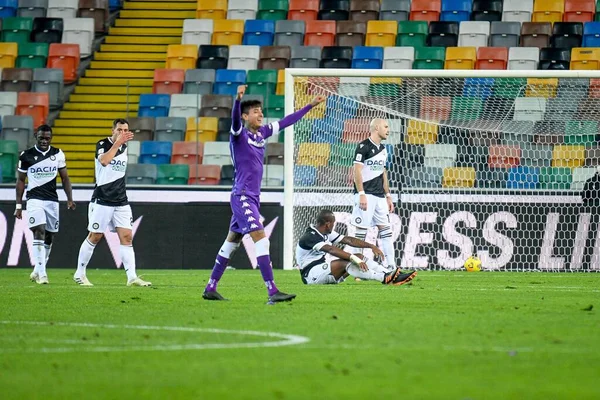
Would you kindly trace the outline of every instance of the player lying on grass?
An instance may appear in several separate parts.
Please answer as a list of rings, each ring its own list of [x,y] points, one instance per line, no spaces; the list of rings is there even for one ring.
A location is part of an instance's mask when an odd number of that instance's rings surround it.
[[[320,212],[316,221],[316,225],[311,225],[300,239],[296,249],[296,259],[300,270],[303,283],[308,284],[334,284],[341,283],[349,275],[366,280],[373,280],[392,285],[401,285],[411,281],[416,276],[416,272],[402,273],[398,267],[389,272],[381,264],[365,257],[361,254],[350,254],[333,245],[338,244],[346,244],[356,248],[371,248],[377,260],[383,258],[383,252],[373,245],[360,239],[344,236],[334,231],[335,217],[332,211],[324,209]],[[330,262],[326,262],[326,252],[338,258]]]

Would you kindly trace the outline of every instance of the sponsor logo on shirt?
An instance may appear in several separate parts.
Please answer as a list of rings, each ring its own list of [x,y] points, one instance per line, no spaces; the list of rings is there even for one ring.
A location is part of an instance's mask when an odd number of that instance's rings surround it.
[[[110,163],[111,167],[112,170],[118,172],[125,172],[127,167],[127,162],[125,161],[112,159]]]
[[[56,176],[57,168],[56,166],[37,167],[33,166],[34,167],[30,167],[29,172],[33,177],[37,179],[52,178]]]

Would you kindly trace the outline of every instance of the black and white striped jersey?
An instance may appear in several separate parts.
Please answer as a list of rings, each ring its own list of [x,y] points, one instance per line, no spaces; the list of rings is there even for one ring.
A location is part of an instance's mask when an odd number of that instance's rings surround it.
[[[118,206],[123,206],[128,204],[128,200],[126,192],[125,177],[127,166],[128,157],[126,144],[121,145],[115,156],[107,166],[103,166],[99,161],[99,157],[103,154],[107,153],[113,146],[113,142],[111,138],[106,138],[97,142],[95,160],[95,173],[96,185],[92,197],[92,202],[102,205],[117,207]]]
[[[20,153],[18,164],[18,171],[27,174],[27,199],[34,199],[58,202],[58,197],[56,189],[56,181],[58,170],[66,167],[66,161],[64,153],[60,149],[50,146],[46,152],[42,152],[35,146]]]
[[[296,261],[300,270],[316,262],[325,262],[325,252],[320,249],[325,245],[339,244],[344,237],[344,236],[334,231],[333,231],[328,235],[322,235],[312,224],[310,226],[299,240],[296,250]]]
[[[370,194],[379,197],[385,197],[385,193],[383,183],[383,175],[387,160],[387,150],[384,144],[377,145],[369,138],[359,143],[355,152],[354,163],[363,165],[362,173],[363,187],[366,194]],[[354,186],[354,193],[358,192],[355,184]]]

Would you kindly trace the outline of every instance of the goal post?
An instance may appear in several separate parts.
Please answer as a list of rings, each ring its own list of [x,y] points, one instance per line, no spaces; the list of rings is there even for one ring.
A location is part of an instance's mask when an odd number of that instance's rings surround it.
[[[284,269],[295,269],[294,253],[298,238],[323,207],[336,212],[336,230],[351,235],[355,232],[349,218],[354,200],[352,178],[353,155],[358,142],[368,137],[368,123],[374,118],[385,118],[389,124],[387,172],[396,209],[391,220],[396,248],[396,264],[404,268],[460,270],[468,256],[475,254],[481,258],[483,270],[540,271],[600,271],[600,214],[582,202],[580,194],[585,182],[600,170],[600,70],[405,70],[299,69],[287,68],[285,72],[285,115],[290,114],[307,104],[317,95],[327,95],[327,101],[314,109],[301,121],[284,132]],[[378,230],[372,228],[366,239],[375,243]]]

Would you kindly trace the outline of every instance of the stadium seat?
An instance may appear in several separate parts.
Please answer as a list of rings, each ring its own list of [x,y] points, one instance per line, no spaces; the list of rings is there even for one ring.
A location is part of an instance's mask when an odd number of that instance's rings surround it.
[[[336,36],[335,42],[336,46],[347,46],[352,47],[364,45],[367,28],[367,23],[358,21],[337,21]]]
[[[546,105],[547,99],[542,97],[517,97],[515,101],[514,111],[514,121],[539,121],[544,119],[544,114],[546,110]]]
[[[291,50],[290,68],[319,68],[321,57],[321,47],[317,46],[294,46]]]
[[[245,23],[243,38],[243,44],[248,45],[269,46],[273,44],[275,32],[275,21],[267,20],[246,20]]]
[[[518,166],[520,164],[521,154],[521,149],[517,146],[510,146],[494,145],[489,148],[489,158],[488,163],[490,168],[503,168],[507,169]]]
[[[520,143],[521,151],[521,165],[532,167],[548,167],[551,165],[552,155],[552,145],[539,144],[535,143]]]
[[[410,0],[381,0],[379,14],[379,20],[395,21],[399,22],[402,21],[406,21],[409,19],[410,11]]]
[[[553,33],[550,42],[552,47],[559,48],[566,48],[570,49],[576,47],[581,47],[583,34],[583,23],[575,22],[557,22],[553,24]]]
[[[321,0],[319,6],[319,10],[318,14],[317,19],[321,20],[325,20],[344,21],[349,19],[349,0]]]
[[[157,117],[155,123],[155,132],[154,136],[156,141],[169,142],[183,141],[185,137],[186,131],[186,119],[182,117]]]
[[[198,166],[191,167],[190,170],[188,185],[219,185],[220,181],[221,171],[221,167],[218,165],[196,165]]]
[[[450,114],[452,106],[452,99],[448,96],[444,97],[440,96],[422,96],[420,102],[419,117],[425,120],[432,121],[441,121],[450,119]]]
[[[384,47],[384,56],[383,69],[412,69],[415,56],[415,51],[414,47]]]
[[[228,118],[231,116],[231,110],[233,106],[233,99],[231,96],[223,95],[205,95],[202,100],[203,100],[200,112],[200,116],[205,117],[215,117],[219,118],[223,117]]]
[[[474,69],[476,60],[476,47],[447,47],[446,50],[446,55],[444,67],[446,69]]]
[[[512,47],[509,49],[509,53],[508,70],[534,70],[538,69],[539,56],[540,50],[538,47]]]
[[[49,112],[49,93],[19,92],[17,96],[17,103],[15,113],[17,115],[30,115],[33,119],[36,127],[46,123]]]
[[[573,48],[571,54],[571,58],[570,69],[575,70],[596,70],[600,69],[600,48]]]
[[[353,51],[352,47],[347,47],[327,46],[324,47],[321,55],[321,59],[320,63],[319,68],[351,68],[352,62],[352,55]]]
[[[563,21],[564,4],[566,0],[535,0],[533,8],[532,22],[549,22],[551,23]]]
[[[170,162],[172,151],[172,143],[163,141],[146,141],[141,143],[141,150],[140,155],[138,159],[138,164],[169,164]]]
[[[258,65],[258,60],[260,56],[260,46],[254,46],[234,45],[230,46],[229,53],[229,58],[227,68],[237,70],[249,70],[256,69]]]
[[[181,93],[183,88],[183,84],[185,77],[185,71],[182,69],[156,69],[154,72],[153,88],[152,93],[157,94],[172,94]]]
[[[62,37],[62,43],[69,44],[78,44],[80,49],[80,56],[86,58],[92,55],[92,46],[95,35],[94,30],[94,20],[91,18],[63,18],[64,25],[64,29]]]
[[[288,46],[261,46],[259,54],[258,69],[269,69],[278,70],[287,68],[289,65],[289,61],[291,57],[291,48]]]
[[[267,186],[274,187],[283,186],[284,178],[284,169],[283,165],[265,165],[264,171],[262,179],[262,185]]]
[[[232,186],[234,182],[235,175],[235,171],[233,165],[222,165],[221,168],[220,185],[223,185]],[[264,175],[263,173],[263,177],[264,179]]]
[[[48,0],[19,0],[18,5],[17,12],[17,16],[21,17],[36,18],[40,17],[42,18],[46,17],[46,15],[48,4]]]
[[[139,163],[137,164],[130,164],[127,166],[126,177],[126,182],[129,186],[130,184],[137,185],[135,184],[143,185],[151,185],[156,183],[157,173],[157,165],[154,163],[147,163],[145,164]],[[145,142],[148,143],[154,143],[152,142]]]
[[[503,4],[502,17],[502,21],[508,22],[512,21],[521,23],[528,22],[532,21],[533,5],[533,0],[504,0]]]
[[[287,19],[288,11],[289,7],[288,4],[288,0],[258,0],[258,10],[257,14],[256,19],[269,20],[283,20]]]
[[[237,94],[237,87],[240,85],[245,84],[246,80],[246,70],[221,69],[216,71],[215,80],[213,86],[213,94],[229,95],[234,96]]]
[[[165,185],[187,185],[189,178],[189,166],[180,164],[162,164],[157,166],[157,175],[156,184]]]
[[[539,63],[538,68],[542,70],[568,70],[570,66],[570,59],[571,53],[570,49],[546,48],[542,48],[540,51],[540,59]]]
[[[149,117],[142,117],[128,118],[130,131],[134,133],[134,137],[136,141],[141,142],[150,140],[154,140],[155,120],[154,115]],[[147,108],[148,101],[144,100],[143,106]],[[142,99],[140,96],[140,107],[142,107]]]
[[[588,180],[592,177],[597,173],[597,169],[590,167],[580,167],[578,168],[574,168],[572,172],[572,181],[570,189],[579,191],[583,189],[586,182]]]
[[[411,5],[410,20],[415,21],[425,21],[429,22],[434,21],[438,21],[440,18],[441,4],[440,0],[412,0]]]
[[[287,20],[304,21],[318,20],[317,19],[319,8],[319,0],[289,0],[289,9],[287,17]],[[282,18],[284,20],[286,19]]]
[[[16,0],[3,0],[0,4],[0,19],[10,17],[12,17],[16,15],[18,5],[18,1]]]
[[[63,94],[64,86],[64,71],[61,69],[55,69],[37,68],[33,70],[32,91],[35,92],[47,92],[49,96],[49,106],[51,110],[57,109],[62,105],[64,96]]]
[[[396,42],[396,37],[398,30],[398,26],[396,21],[369,21],[367,24],[367,31],[365,43],[366,46],[375,46],[379,47],[394,46]]]
[[[221,166],[228,165],[232,165],[229,143],[225,142],[205,142],[204,145],[204,153],[203,164],[208,165],[217,165]]]
[[[33,28],[31,34],[31,39],[33,42],[44,43],[61,43],[64,29],[63,18],[35,18],[33,22]]]
[[[186,141],[184,142],[173,142],[172,147],[172,151],[171,164],[184,164],[192,166],[195,166],[202,163],[204,144],[199,142]]]
[[[413,120],[409,120],[407,124],[407,133],[405,137],[405,143],[408,144],[420,145],[429,144],[433,144],[437,142],[438,129],[438,125],[429,122]]]
[[[519,47],[521,24],[517,22],[502,22],[496,21],[491,23],[490,31],[489,44],[492,47]]]
[[[552,98],[556,97],[558,82],[558,78],[551,78],[547,79],[541,78],[527,78],[527,86],[525,95],[528,97],[537,97]]]
[[[442,182],[442,187],[449,188],[457,188],[474,187],[476,178],[476,172],[475,168],[471,167],[447,167],[449,168],[444,168]]]
[[[218,118],[212,117],[206,117],[194,118],[192,117],[187,119],[187,129],[185,133],[185,142],[198,142],[203,143],[216,141],[218,129]]]
[[[280,20],[275,22],[275,29],[274,46],[302,46],[304,42],[305,26],[305,22],[301,20],[300,21],[290,20]]]
[[[597,169],[598,166],[600,166],[600,147],[596,146],[588,148],[585,149],[585,166],[592,166]]]
[[[213,45],[200,45],[198,49],[198,56],[196,64],[196,68],[201,69],[210,69],[214,70],[221,69],[226,69],[227,67],[229,55],[229,47],[220,45],[217,46]]]
[[[401,46],[424,47],[426,44],[426,40],[428,32],[428,24],[424,21],[400,21],[398,24],[398,28],[396,40],[396,46]]]
[[[95,32],[100,32],[102,33],[106,31],[106,27],[109,19],[110,11],[108,0],[80,0],[79,3],[78,13],[78,17],[85,18],[90,18],[94,19],[94,26]]]
[[[273,94],[267,96],[264,106],[264,110],[266,118],[275,119],[281,119],[285,116],[284,103],[284,95],[271,95]],[[283,131],[279,133],[283,136]]]
[[[591,147],[597,143],[598,143],[597,137],[598,133],[598,121],[567,121],[565,128],[564,144],[573,145],[583,145],[587,147]]]
[[[584,24],[583,47],[600,47],[600,22],[590,22]]]
[[[192,94],[173,94],[171,96],[169,112],[168,116],[171,117],[185,117],[183,118],[198,117],[199,115],[199,109],[201,108],[203,96]]]
[[[353,56],[352,61],[352,68],[361,69],[381,69],[383,65],[384,52],[383,47],[377,47],[359,46],[354,48]]]
[[[441,5],[441,10],[440,21],[455,21],[457,22],[470,20],[470,16],[472,9],[472,0],[442,0]]]
[[[212,42],[212,37],[214,25],[214,20],[210,19],[185,19],[183,25],[182,41],[181,44],[188,45],[210,45]]]
[[[49,48],[47,64],[47,68],[56,68],[63,69],[64,73],[64,78],[65,84],[69,84],[73,83],[77,80],[80,61],[80,53],[78,44],[65,44],[51,43]]]
[[[522,24],[521,33],[521,46],[524,47],[540,47],[538,48],[548,47],[549,41],[551,35],[552,25],[547,22],[533,23],[535,22],[526,22]]]
[[[0,137],[0,140],[16,141],[18,144],[18,151],[23,151],[31,146],[34,139],[33,134],[34,130],[33,123],[33,118],[30,116],[23,116],[7,115],[2,118],[2,125]]]
[[[434,167],[443,169],[449,167],[453,167],[455,162],[457,158],[457,146],[453,144],[426,144],[425,147],[424,166],[429,167]]]
[[[186,70],[195,68],[198,55],[198,46],[193,44],[184,44],[180,45],[176,44],[169,44],[167,50],[166,69],[179,69]]]
[[[471,20],[476,21],[482,21],[495,22],[503,20],[502,16],[503,12],[503,0],[474,0],[472,7]]]
[[[594,0],[565,0],[564,8],[563,21],[568,22],[590,22],[594,20],[595,8],[596,5]]]
[[[450,21],[433,21],[429,23],[429,32],[427,38],[427,45],[434,47],[456,47],[458,44],[459,27],[458,22]]]
[[[10,17],[2,19],[2,42],[12,42],[20,44],[23,43],[27,43],[30,41],[30,37],[33,26],[33,18]]]
[[[277,70],[253,70],[248,72],[247,85],[247,93],[254,95],[261,95],[265,97],[269,95],[275,94],[276,87],[277,83]]]
[[[326,143],[300,143],[297,156],[296,165],[301,166],[310,166],[314,167],[327,166],[330,154],[330,144]]]
[[[306,30],[304,40],[304,46],[318,46],[322,47],[327,46],[333,46],[335,40],[336,30],[336,25],[335,21],[326,21],[315,20],[311,21],[306,21]]]
[[[1,77],[0,90],[4,91],[17,92],[27,92],[31,91],[31,87],[33,78],[33,69],[29,68],[4,68],[1,73]]]
[[[132,140],[127,143],[127,148],[128,152],[127,155],[128,159],[127,160],[128,164],[137,164],[140,152],[141,144],[138,140]]]
[[[475,69],[498,69],[503,70],[507,69],[508,59],[508,48],[498,47],[481,47],[477,49],[477,60],[476,64]]]
[[[558,145],[554,147],[553,152],[552,167],[559,167],[574,168],[583,167],[585,162],[585,146],[579,145]]]
[[[241,45],[244,31],[244,20],[215,20],[213,29],[212,42],[213,45],[225,45],[229,46],[236,45]]]
[[[18,160],[19,155],[18,142],[10,140],[0,140],[0,167],[2,179],[2,183],[12,183],[16,181],[15,170]]]
[[[227,18],[228,7],[227,6],[227,0],[198,0],[196,11],[196,19],[205,19],[222,20]]]
[[[230,131],[232,123],[232,120],[229,115],[229,117],[226,117],[218,118],[218,123],[217,128],[218,134],[223,133],[227,134],[228,137],[226,141],[230,141],[229,140]]]
[[[442,183],[443,171],[441,168],[427,167],[422,166],[411,169],[407,178],[407,186],[415,188],[442,188]]]
[[[183,93],[188,94],[201,94],[199,95],[211,94],[213,91],[212,87],[215,80],[216,72],[214,69],[190,69],[185,72],[183,87]]]
[[[18,47],[17,43],[0,43],[0,68],[12,68],[15,66],[16,60],[18,56]]]
[[[48,0],[48,5],[47,12],[46,16],[50,18],[76,18],[79,5],[79,0]]]
[[[348,19],[352,21],[366,22],[370,20],[379,20],[380,0],[350,0],[350,7],[349,5],[350,14]]]
[[[458,45],[462,47],[480,47],[487,46],[489,33],[490,33],[490,23],[487,21],[464,21],[460,23],[460,28]]]
[[[138,112],[138,117],[164,117],[168,116],[169,112],[170,102],[171,96],[166,94],[141,94],[140,96]]]
[[[228,4],[227,19],[248,20],[255,20],[258,7],[258,0],[228,0]]]
[[[285,91],[285,70],[279,70],[277,74],[277,79],[276,94],[279,95],[284,95]]]
[[[270,143],[266,148],[265,152],[265,156],[266,164],[271,165],[279,165],[284,166],[284,156],[285,152],[283,143]]]
[[[506,184],[506,188],[511,189],[537,189],[539,185],[540,173],[539,168],[524,166],[513,166],[508,169],[508,178]]]

